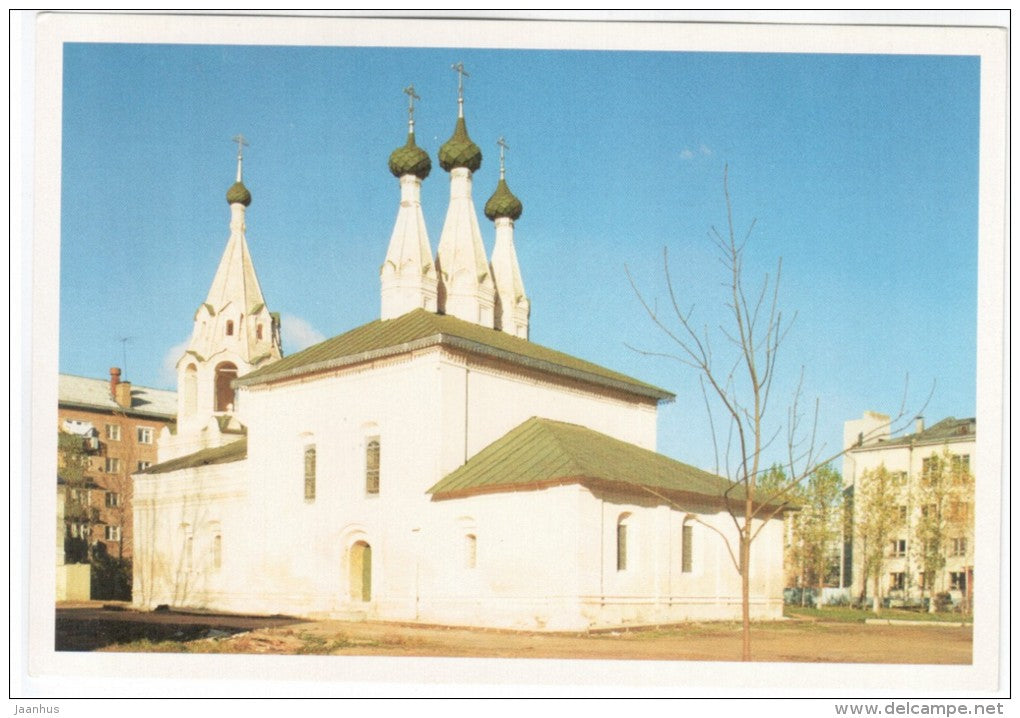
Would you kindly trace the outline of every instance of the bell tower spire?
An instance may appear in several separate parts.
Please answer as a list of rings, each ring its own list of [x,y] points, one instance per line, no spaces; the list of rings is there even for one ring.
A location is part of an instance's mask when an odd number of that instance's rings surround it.
[[[281,358],[282,350],[279,317],[268,310],[247,244],[245,214],[253,197],[243,182],[243,149],[248,143],[241,134],[232,139],[237,145],[237,168],[235,181],[225,194],[230,210],[230,235],[205,300],[194,314],[192,334],[187,348],[177,363],[178,383],[178,421],[177,434],[168,451],[177,454],[223,444],[223,437],[212,426],[214,417],[225,420],[222,426],[229,426],[237,410],[232,381],[254,369]],[[161,443],[161,461],[165,458]]]
[[[450,201],[439,243],[436,262],[439,282],[439,311],[484,326],[492,327],[494,319],[494,287],[471,194],[473,173],[481,166],[482,152],[468,136],[464,114],[463,79],[468,75],[461,62],[451,66],[458,74],[458,115],[453,136],[439,149],[440,166],[450,174]]]
[[[486,203],[484,210],[487,217],[494,222],[496,237],[492,255],[491,268],[495,286],[494,327],[504,332],[526,339],[529,334],[530,302],[526,296],[514,244],[514,224],[523,212],[523,203],[510,191],[505,179],[505,151],[509,148],[504,138],[500,137],[497,143],[500,149],[500,178],[495,191]]]
[[[381,292],[381,319],[390,319],[417,308],[423,308],[434,313],[437,309],[437,276],[420,201],[421,183],[431,172],[431,161],[427,153],[416,145],[414,130],[414,102],[421,99],[416,93],[414,86],[410,85],[403,92],[408,95],[408,134],[406,144],[390,153],[389,170],[399,180],[401,196],[396,220],[384,262],[380,270]]]

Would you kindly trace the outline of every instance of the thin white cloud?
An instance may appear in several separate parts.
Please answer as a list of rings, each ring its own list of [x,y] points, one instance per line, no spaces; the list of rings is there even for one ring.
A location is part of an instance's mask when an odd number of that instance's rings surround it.
[[[326,337],[305,320],[293,315],[281,315],[281,322],[282,339],[285,353],[288,354],[296,352],[323,341]]]
[[[680,158],[685,161],[694,159],[697,156],[707,157],[713,155],[713,150],[708,146],[704,144],[701,144],[695,149],[688,147],[683,148],[680,153]]]
[[[161,364],[159,377],[161,382],[161,386],[168,386],[172,387],[176,385],[177,377],[176,365],[179,360],[189,345],[189,340],[186,339],[181,342],[169,348],[163,357]]]

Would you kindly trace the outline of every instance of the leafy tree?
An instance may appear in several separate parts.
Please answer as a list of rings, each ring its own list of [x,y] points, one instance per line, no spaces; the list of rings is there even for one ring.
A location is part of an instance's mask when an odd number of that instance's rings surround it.
[[[900,531],[905,528],[903,518],[900,513],[900,503],[907,480],[903,473],[890,471],[882,464],[877,468],[863,473],[855,488],[854,499],[855,520],[854,524],[863,573],[862,589],[865,591],[868,578],[873,580],[872,600],[874,613],[879,613],[881,601],[881,579],[886,559],[888,545]]]
[[[840,538],[843,497],[841,474],[829,465],[824,465],[812,472],[804,486],[801,511],[799,513],[797,527],[802,549],[802,563],[806,575],[812,579],[819,592],[825,586],[832,568],[832,546]]]
[[[58,432],[58,475],[65,485],[64,512],[64,546],[65,560],[69,563],[88,563],[90,558],[90,540],[92,527],[96,520],[96,512],[92,509],[88,498],[91,484],[90,471],[90,459],[81,436],[64,432]]]
[[[931,612],[935,610],[934,594],[937,580],[942,574],[946,564],[950,538],[959,537],[968,542],[970,533],[969,506],[973,493],[973,477],[969,470],[969,462],[964,462],[962,457],[952,455],[946,447],[941,455],[934,453],[923,461],[922,475],[916,485],[915,500],[920,510],[914,529],[916,556],[923,580],[922,595],[927,591],[930,599],[929,606]]]

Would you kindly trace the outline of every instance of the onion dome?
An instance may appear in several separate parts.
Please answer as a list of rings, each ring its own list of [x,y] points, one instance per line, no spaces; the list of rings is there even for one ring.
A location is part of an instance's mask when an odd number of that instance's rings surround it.
[[[457,167],[464,167],[473,172],[480,167],[482,159],[482,153],[479,147],[472,141],[468,135],[464,118],[458,117],[454,133],[450,139],[442,145],[439,151],[439,159],[441,167],[448,172]]]
[[[408,135],[407,143],[390,154],[388,165],[392,174],[398,178],[405,175],[414,175],[423,180],[429,175],[432,166],[430,158],[426,152],[415,144],[414,132],[410,131]]]
[[[246,207],[250,205],[251,201],[251,193],[239,179],[229,188],[226,194],[226,198],[229,204],[240,203]]]
[[[494,193],[485,204],[484,211],[487,218],[493,221],[501,217],[506,217],[516,221],[523,212],[523,204],[509,189],[505,180],[501,178]]]

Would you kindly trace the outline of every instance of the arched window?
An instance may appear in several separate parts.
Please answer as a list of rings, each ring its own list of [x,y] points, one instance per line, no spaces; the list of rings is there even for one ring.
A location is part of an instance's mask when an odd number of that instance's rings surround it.
[[[226,411],[231,411],[233,407],[235,396],[231,384],[238,374],[237,368],[233,363],[225,362],[217,366],[215,372],[215,411],[221,412]]]
[[[368,438],[366,445],[365,474],[365,479],[366,493],[371,494],[378,494],[380,490],[380,440],[378,436]]]
[[[626,571],[628,563],[628,547],[627,543],[628,533],[628,525],[630,513],[623,513],[618,520],[616,530],[616,545],[617,571]]]
[[[193,364],[189,364],[185,370],[183,380],[183,411],[186,416],[194,415],[197,410],[197,367]]]

